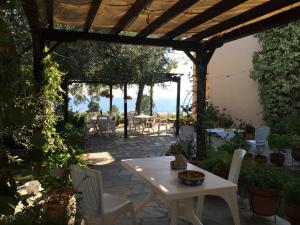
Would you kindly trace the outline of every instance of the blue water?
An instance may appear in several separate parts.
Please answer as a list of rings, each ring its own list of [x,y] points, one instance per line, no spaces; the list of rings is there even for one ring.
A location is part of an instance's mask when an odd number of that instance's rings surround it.
[[[154,112],[165,113],[175,113],[176,111],[176,99],[158,98],[160,99],[154,99]],[[75,112],[83,112],[87,111],[88,107],[87,108],[88,102],[77,105],[74,104],[74,100],[71,96],[70,102],[71,110]],[[109,98],[101,97],[100,102],[100,108],[103,112],[107,112],[109,109]],[[119,112],[124,112],[124,106],[123,99],[121,98],[113,98],[113,105],[114,105],[118,106]],[[128,111],[134,111],[135,109],[135,105],[136,99],[132,99],[127,101],[128,106]]]

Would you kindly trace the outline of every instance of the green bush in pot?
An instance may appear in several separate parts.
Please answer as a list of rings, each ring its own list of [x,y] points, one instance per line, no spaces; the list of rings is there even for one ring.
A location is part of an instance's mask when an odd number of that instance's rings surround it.
[[[283,166],[285,158],[284,154],[282,154],[286,148],[290,146],[292,141],[292,137],[289,135],[273,133],[271,133],[268,137],[268,142],[270,147],[273,151],[274,152],[270,154],[270,161],[277,166]]]
[[[300,224],[300,182],[298,181],[292,181],[286,184],[284,190],[286,203],[285,204],[285,213],[289,219],[292,225],[295,225]]]
[[[292,148],[292,152],[291,153],[294,160],[299,161],[300,161],[300,135],[294,135],[292,139],[292,143],[291,144]]]
[[[281,193],[282,189],[283,191],[284,184],[291,180],[291,176],[287,172],[280,169],[271,165],[266,164],[262,164],[251,161],[245,161],[243,164],[240,176],[239,182],[239,186],[240,192],[246,194],[248,191],[248,195],[251,207],[254,213],[266,216],[271,216],[275,214],[277,210]]]

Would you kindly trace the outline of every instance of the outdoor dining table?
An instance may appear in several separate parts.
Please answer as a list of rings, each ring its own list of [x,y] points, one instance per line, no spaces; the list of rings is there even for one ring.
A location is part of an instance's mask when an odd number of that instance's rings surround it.
[[[150,128],[151,130],[152,128],[153,133],[154,132],[153,128],[149,126],[151,125],[148,124],[148,121],[152,121],[155,117],[153,116],[142,114],[134,116],[135,119],[138,119],[142,121],[145,125],[145,127],[143,127],[142,131],[143,133],[145,129],[148,128],[148,132]]]
[[[195,225],[202,225],[202,224],[193,207],[193,197],[208,195],[218,196],[224,199],[227,203],[232,214],[235,225],[240,225],[239,213],[238,209],[236,191],[237,193],[237,185],[200,168],[188,163],[187,169],[199,171],[205,174],[205,179],[202,185],[198,186],[187,186],[179,183],[178,178],[178,170],[172,170],[170,167],[170,161],[174,160],[174,156],[168,156],[164,157],[143,158],[135,159],[125,159],[121,161],[122,166],[143,180],[150,187],[150,192],[143,201],[138,204],[135,208],[135,213],[137,213],[149,202],[158,198],[168,204],[169,207],[170,225],[176,225],[179,216]],[[185,203],[182,208],[179,203]]]

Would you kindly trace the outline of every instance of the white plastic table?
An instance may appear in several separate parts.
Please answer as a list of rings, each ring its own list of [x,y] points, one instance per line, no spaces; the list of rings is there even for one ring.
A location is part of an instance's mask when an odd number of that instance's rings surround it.
[[[169,215],[171,220],[170,225],[176,225],[179,216],[195,225],[202,225],[193,208],[193,197],[207,195],[213,195],[222,197],[227,202],[233,217],[235,225],[240,225],[239,213],[238,209],[236,192],[238,187],[233,183],[190,164],[189,163],[187,169],[200,171],[205,174],[205,178],[204,183],[200,186],[188,186],[180,184],[178,180],[178,171],[170,169],[170,161],[174,160],[174,156],[170,156],[166,157],[143,158],[135,159],[128,159],[122,160],[121,164],[127,169],[144,180],[147,183],[151,190],[144,200],[135,207],[135,214],[139,211],[149,202],[158,197],[169,205]],[[183,207],[179,207],[179,200],[183,200],[184,205]]]

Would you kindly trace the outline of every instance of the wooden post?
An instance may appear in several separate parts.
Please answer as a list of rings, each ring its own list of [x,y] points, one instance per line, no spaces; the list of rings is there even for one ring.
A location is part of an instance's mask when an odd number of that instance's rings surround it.
[[[198,63],[196,64],[196,68],[195,73],[196,71],[197,87],[197,124],[196,128],[197,134],[197,159],[201,160],[205,158],[206,154],[206,134],[204,124],[204,120],[206,108],[206,84],[207,66],[205,54],[203,51],[199,50],[196,53],[196,59]]]
[[[39,87],[42,83],[43,79],[43,66],[42,62],[43,58],[43,51],[45,47],[45,41],[40,30],[38,29],[34,29],[36,30],[32,30],[32,36],[33,56],[33,69],[34,79],[36,83],[38,88],[37,88],[39,91]]]
[[[69,106],[68,102],[69,104],[68,91],[68,80],[65,78],[62,84],[62,88],[64,92],[63,95],[63,99],[64,101],[63,106],[64,122],[67,123],[68,121],[68,104]]]
[[[110,101],[109,104],[109,108],[110,114],[111,116],[112,108],[113,95],[112,92],[112,84],[110,84],[109,87],[109,92],[110,90],[109,95]]]
[[[175,135],[177,136],[179,135],[180,117],[179,119],[180,115],[180,93],[181,79],[179,76],[177,79],[177,93],[176,108],[176,126]]]
[[[154,115],[153,114],[153,85],[151,85],[150,88],[150,116]]]
[[[124,86],[124,138],[127,138],[128,136],[127,126],[128,126],[127,110],[127,84],[125,81]]]

